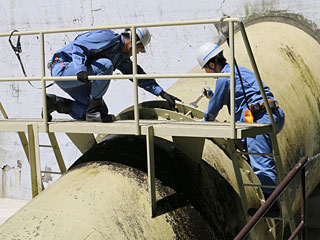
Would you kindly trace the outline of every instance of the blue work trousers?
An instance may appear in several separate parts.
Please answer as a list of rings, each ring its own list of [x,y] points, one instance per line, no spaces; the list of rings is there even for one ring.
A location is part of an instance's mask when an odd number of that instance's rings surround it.
[[[253,170],[258,177],[262,185],[273,185],[273,186],[277,185],[277,181],[275,165],[274,160],[272,156],[262,155],[264,156],[258,155],[250,155],[250,163]],[[254,137],[245,139],[243,142],[249,153],[272,153],[272,145],[271,140],[269,134],[261,134],[263,135],[258,135]],[[285,115],[282,109],[278,107],[278,109],[273,110],[273,116],[275,123],[277,127],[277,134],[281,131],[284,125],[285,119]],[[255,121],[258,123],[270,123],[268,115],[266,112],[261,112],[255,115]],[[263,192],[268,195],[272,193],[275,190],[271,188],[262,188]]]
[[[72,97],[75,101],[72,103],[71,108],[70,115],[72,118],[81,120],[85,119],[86,111],[88,106],[89,98],[95,99],[99,99],[103,97],[107,90],[110,84],[110,80],[95,80],[88,84],[78,81],[57,81],[55,82],[58,86]],[[95,61],[92,61],[88,67],[88,75],[112,75],[113,71],[113,67],[112,62],[108,59],[104,58],[100,58]],[[66,62],[62,63],[56,63],[52,69],[51,74],[53,76],[74,76],[78,73],[75,72],[76,66],[74,62]],[[108,112],[107,107],[104,102],[104,112]]]

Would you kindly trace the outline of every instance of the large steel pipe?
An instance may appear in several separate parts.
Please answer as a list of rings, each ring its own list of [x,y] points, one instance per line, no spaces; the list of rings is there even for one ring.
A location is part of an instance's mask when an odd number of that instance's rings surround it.
[[[204,162],[195,162],[189,159],[185,154],[174,147],[173,143],[163,139],[155,138],[155,159],[157,180],[156,184],[157,200],[156,216],[151,219],[146,170],[147,166],[145,137],[130,136],[112,136],[90,150],[79,159],[71,170],[38,196],[0,227],[0,238],[9,240],[17,238],[26,239],[140,239],[231,239],[240,229],[244,222],[240,202],[237,195],[226,181],[210,166]],[[228,197],[224,196],[227,191]]]

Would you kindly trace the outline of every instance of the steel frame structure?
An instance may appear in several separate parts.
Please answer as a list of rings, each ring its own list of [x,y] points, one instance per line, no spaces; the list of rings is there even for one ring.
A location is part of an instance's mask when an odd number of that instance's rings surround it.
[[[234,140],[265,133],[269,133],[273,136],[272,141],[274,148],[273,154],[280,177],[282,180],[284,176],[277,140],[275,136],[276,128],[271,109],[269,105],[247,35],[242,20],[237,18],[226,18],[222,19],[209,19],[181,21],[115,25],[83,28],[75,28],[48,30],[14,32],[12,36],[25,35],[38,35],[40,42],[40,57],[41,72],[40,76],[23,78],[17,77],[0,78],[0,82],[23,81],[41,81],[42,89],[43,119],[10,119],[4,114],[4,110],[1,104],[1,110],[6,120],[0,120],[0,131],[12,131],[20,133],[28,132],[29,140],[29,144],[25,140],[21,140],[24,146],[27,144],[28,148],[26,152],[32,167],[32,182],[33,196],[37,195],[41,190],[40,161],[38,136],[39,132],[45,132],[54,136],[54,132],[63,132],[69,134],[75,143],[75,139],[79,136],[83,139],[76,144],[81,152],[85,152],[94,144],[93,137],[93,133],[106,134],[124,134],[147,135],[149,189],[150,191],[151,213],[152,217],[156,210],[156,204],[154,180],[154,163],[153,136],[199,137],[197,138],[225,138],[231,140],[232,145]],[[228,23],[229,31],[230,59],[230,73],[219,73],[179,74],[137,74],[137,68],[136,35],[132,33],[132,52],[133,74],[117,75],[89,76],[89,80],[133,79],[134,104],[133,102],[134,120],[124,120],[111,123],[91,123],[76,121],[58,121],[48,122],[47,116],[46,91],[46,81],[73,81],[77,80],[75,76],[63,77],[52,77],[46,76],[45,67],[45,36],[49,34],[107,29],[121,29],[130,28],[134,33],[138,27],[156,27],[189,25],[210,24],[214,24],[222,21]],[[211,78],[226,77],[230,78],[230,101],[231,119],[229,123],[205,122],[192,122],[176,121],[141,120],[139,114],[138,79],[159,78]],[[246,49],[262,95],[271,124],[262,124],[236,123],[235,118],[235,88],[234,33],[234,24],[238,24]],[[8,37],[12,33],[0,33],[0,37]],[[241,199],[246,199],[244,191],[240,191]],[[66,172],[60,158],[61,172]],[[237,180],[244,186],[238,175]],[[290,224],[291,230],[295,229],[294,225]],[[234,162],[238,159],[233,157]]]

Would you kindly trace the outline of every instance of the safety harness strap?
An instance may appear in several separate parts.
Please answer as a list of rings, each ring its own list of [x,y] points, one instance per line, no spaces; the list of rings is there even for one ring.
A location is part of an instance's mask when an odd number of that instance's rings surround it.
[[[233,60],[241,83],[242,90],[244,95],[245,101],[245,103],[248,109],[250,109],[249,107],[248,100],[244,87],[244,86],[241,74],[237,63],[235,57]],[[223,34],[226,39],[228,45],[230,48],[229,40],[229,36],[222,31],[222,23],[224,19],[229,17],[231,16],[225,16],[220,19],[219,28],[220,33]]]
[[[21,37],[19,34],[16,45],[15,47],[11,40],[12,37],[14,32],[18,32],[18,30],[13,30],[10,35],[8,40],[10,45],[12,48],[15,54],[16,55],[21,67],[23,73],[26,78],[27,76],[27,75],[23,64],[21,59],[20,54],[22,51],[20,39]],[[43,89],[41,88],[35,87],[30,81],[27,82],[34,88],[39,89]],[[48,85],[47,84],[46,88],[50,87],[55,83],[52,83]]]

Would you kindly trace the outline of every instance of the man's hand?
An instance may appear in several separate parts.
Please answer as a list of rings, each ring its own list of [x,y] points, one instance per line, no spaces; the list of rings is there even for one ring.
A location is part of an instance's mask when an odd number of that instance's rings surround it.
[[[90,83],[89,82],[88,77],[88,72],[86,71],[79,71],[81,72],[77,73],[77,80],[86,84]]]
[[[181,101],[180,99],[172,95],[171,95],[164,91],[163,90],[160,94],[160,95],[163,99],[167,100],[168,104],[169,102],[170,107],[174,109],[175,107],[175,101]]]
[[[213,91],[208,87],[204,87],[201,91],[201,94],[206,97],[206,98],[211,99],[213,95]]]

